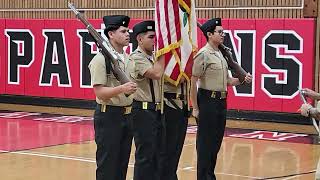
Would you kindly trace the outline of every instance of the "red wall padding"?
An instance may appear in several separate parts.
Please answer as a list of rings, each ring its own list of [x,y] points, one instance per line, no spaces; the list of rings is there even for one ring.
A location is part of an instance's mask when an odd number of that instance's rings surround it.
[[[77,20],[63,19],[56,20],[12,19],[0,19],[0,40],[3,46],[0,49],[0,94],[8,94],[47,97],[67,98],[76,99],[94,99],[93,88],[81,87],[80,70],[80,39],[76,31],[85,29],[83,24]],[[287,51],[286,47],[272,44],[266,44],[266,46],[278,47],[279,51],[277,56],[294,57],[300,65],[302,74],[299,78],[302,87],[313,88],[314,62],[314,52],[315,34],[314,29],[315,23],[314,19],[223,19],[223,28],[228,32],[235,49],[239,56],[241,43],[237,33],[246,31],[250,32],[254,32],[253,44],[254,49],[251,49],[253,55],[253,72],[249,72],[254,75],[253,90],[252,94],[243,95],[236,94],[233,87],[229,87],[228,104],[228,109],[283,112],[296,112],[301,104],[300,98],[296,91],[291,97],[278,96],[278,97],[268,95],[262,87],[263,79],[264,75],[277,75],[279,80],[285,82],[286,78],[286,74],[285,69],[271,72],[263,63],[264,39],[269,32],[288,32],[294,34],[301,39],[301,48],[298,52]],[[43,31],[62,31],[64,36],[64,44],[69,70],[71,85],[68,87],[58,85],[58,80],[57,76],[52,76],[52,84],[48,86],[43,86],[39,84],[42,64],[44,59],[46,40]],[[6,34],[7,30],[24,31],[28,31],[32,33],[34,42],[34,61],[27,66],[22,66],[18,68],[19,74],[19,83],[9,83],[8,76],[8,61],[9,47],[8,49],[9,38]],[[206,44],[206,40],[198,28],[198,40],[199,48]],[[102,20],[89,20],[96,29],[101,29]],[[130,27],[142,20],[133,19],[130,23]],[[291,42],[284,35],[279,37],[284,42]],[[203,23],[203,18],[198,22]],[[288,62],[282,61],[283,65]]]

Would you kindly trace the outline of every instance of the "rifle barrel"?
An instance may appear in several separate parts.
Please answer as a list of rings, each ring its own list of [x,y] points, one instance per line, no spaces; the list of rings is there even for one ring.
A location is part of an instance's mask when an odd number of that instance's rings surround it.
[[[79,11],[77,11],[73,3],[69,2],[68,1],[68,6],[77,16],[79,13]]]

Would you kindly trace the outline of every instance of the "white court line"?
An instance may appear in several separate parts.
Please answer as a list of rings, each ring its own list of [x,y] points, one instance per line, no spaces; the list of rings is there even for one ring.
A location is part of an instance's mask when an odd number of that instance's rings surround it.
[[[195,145],[195,143],[191,143],[189,144],[185,144],[182,146],[190,146]]]
[[[228,176],[240,177],[244,178],[257,179],[261,179],[261,177],[248,176],[235,174],[225,173],[218,173],[216,172],[215,174],[223,175]],[[178,171],[183,170],[187,171],[191,171],[196,172],[196,169],[194,167],[190,166],[189,167],[179,168]]]
[[[83,162],[96,163],[95,159],[93,158],[88,158],[73,156],[67,156],[55,154],[51,154],[39,152],[31,151],[25,151],[11,152],[3,150],[0,150],[0,152],[4,152],[12,154],[26,155],[33,156],[43,157],[59,159],[68,160],[78,161]],[[261,179],[261,177],[248,176],[235,174],[227,173],[219,173],[219,172],[215,174],[230,176],[246,178],[255,179]],[[196,171],[195,167],[189,166],[188,167],[180,168],[179,167],[178,171]],[[134,164],[130,163],[129,162],[128,167],[133,168],[134,166]],[[293,177],[297,177],[295,176],[291,177],[286,178],[286,180],[292,179]],[[297,176],[299,176],[298,174]]]
[[[43,152],[26,151],[12,152],[4,151],[0,150],[0,151],[5,152],[12,154],[26,155],[33,156],[43,157],[59,159],[68,160],[79,161],[84,162],[95,163],[96,161],[92,158],[88,158],[72,156],[67,156],[54,154],[42,153]],[[240,177],[251,178],[255,178],[257,179],[258,177],[245,176],[233,174],[219,173],[215,173],[224,175]],[[179,168],[178,171],[197,171],[192,169],[194,169],[194,167],[193,167],[189,167],[185,168]],[[128,167],[133,168],[134,166],[135,165],[130,163],[128,166]]]
[[[195,143],[191,143],[187,144],[182,145],[185,147],[195,145]],[[129,155],[134,155],[136,153],[134,152],[133,152]]]
[[[214,173],[216,174],[230,176],[240,177],[254,179],[261,179],[261,177],[247,176],[234,174],[224,173]]]
[[[20,151],[16,152],[7,152],[11,154],[27,155],[32,156],[45,157],[58,159],[71,160],[85,162],[95,163],[96,161],[93,159],[81,157],[71,156],[67,156],[54,154],[50,154],[38,152],[28,151]]]
[[[293,177],[289,177],[282,180],[288,180],[298,177],[296,176],[291,176]]]
[[[187,167],[185,167],[180,170],[191,170],[195,167],[189,166]]]
[[[12,154],[26,155],[33,156],[43,157],[59,159],[68,160],[78,161],[83,162],[96,163],[95,159],[93,158],[88,158],[73,156],[67,156],[55,154],[51,154],[39,152],[31,151],[24,151],[12,152],[0,150],[0,152],[4,152]],[[128,167],[134,167],[134,165],[133,164],[129,164]]]

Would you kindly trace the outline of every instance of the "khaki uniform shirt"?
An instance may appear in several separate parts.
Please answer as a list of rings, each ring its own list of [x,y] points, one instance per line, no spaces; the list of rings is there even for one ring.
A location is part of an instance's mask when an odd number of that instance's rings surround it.
[[[172,93],[181,94],[181,84],[178,84],[178,86],[176,86],[168,82],[165,82],[164,87],[164,92],[167,93]],[[172,100],[177,104],[180,109],[184,108],[183,107],[183,102],[182,100],[174,99]],[[173,103],[169,102],[165,97],[164,100],[166,104],[167,105],[172,108],[177,109],[171,104]],[[186,84],[184,84],[184,100],[186,100],[186,87],[185,89]]]
[[[155,99],[155,102],[158,103],[160,102],[160,81],[158,80],[152,80],[150,79],[145,77],[144,75],[148,69],[152,68],[154,64],[154,56],[150,56],[148,55],[138,47],[131,55],[130,53],[130,60],[134,62],[134,66],[135,67],[131,68],[130,75],[131,77],[136,83],[138,87],[136,92],[134,93],[133,97],[136,101],[149,102],[153,102],[152,99],[150,84],[150,80],[153,82],[153,86]]]
[[[199,83],[198,87],[204,89],[214,91],[227,91],[227,81],[229,80],[228,71],[228,65],[225,59],[220,51],[217,51],[212,48],[210,44],[207,43],[204,47],[199,50],[194,59],[194,63],[192,71],[192,75],[198,77],[199,77]]]
[[[88,66],[90,70],[91,75],[91,79],[92,85],[103,85],[106,87],[115,87],[121,85],[121,83],[117,80],[112,72],[110,74],[106,74],[106,68],[105,59],[103,55],[99,52],[91,61]],[[109,99],[109,101],[103,101],[103,100],[96,97],[96,102],[99,104],[109,105],[116,106],[128,106],[132,104],[132,99],[130,96],[126,97],[124,93],[122,93],[118,95]],[[131,63],[128,57],[128,56],[125,52],[123,55],[123,59],[119,61],[119,65],[121,69],[129,75],[128,71],[128,67],[131,67],[132,61]]]

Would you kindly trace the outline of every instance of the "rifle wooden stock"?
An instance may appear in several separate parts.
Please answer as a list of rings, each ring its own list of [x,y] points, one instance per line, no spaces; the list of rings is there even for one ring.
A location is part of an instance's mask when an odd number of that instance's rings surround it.
[[[239,78],[240,82],[243,83],[245,79],[247,72],[235,61],[234,60],[232,54],[231,49],[223,44],[220,44],[218,48],[226,59],[229,67],[234,71],[235,75],[235,77]],[[197,25],[201,30],[201,26],[203,26],[198,22],[197,21]]]
[[[78,19],[85,25],[88,30],[88,31],[94,39],[96,43],[96,44],[101,51],[101,52],[104,56],[106,61],[106,66],[108,66],[108,65],[107,61],[111,61],[112,65],[111,69],[114,75],[121,84],[123,84],[131,81],[130,80],[129,78],[126,74],[120,67],[118,62],[121,58],[118,54],[112,47],[108,39],[104,39],[93,27],[84,16],[84,15],[77,10],[72,3],[68,2],[68,6],[75,14]]]
[[[245,79],[247,72],[235,61],[234,60],[232,54],[231,49],[222,44],[220,46],[219,44],[219,49],[223,55],[226,59],[229,67],[235,72],[235,77],[239,78],[240,82],[243,83]]]

